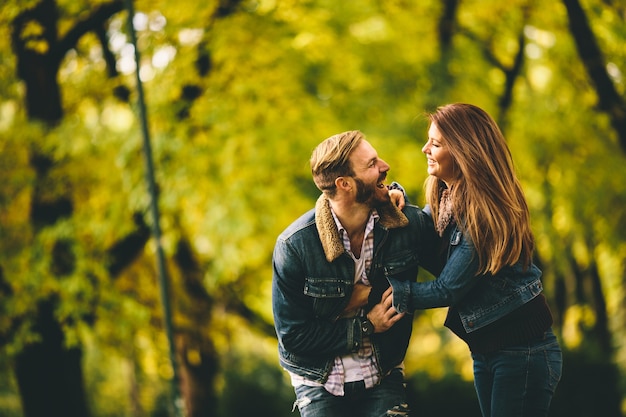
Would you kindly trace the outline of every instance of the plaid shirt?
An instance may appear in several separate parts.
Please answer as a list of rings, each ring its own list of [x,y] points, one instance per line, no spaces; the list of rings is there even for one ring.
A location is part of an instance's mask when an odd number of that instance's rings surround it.
[[[369,337],[364,337],[361,347],[356,353],[341,357],[336,357],[327,381],[323,386],[331,395],[344,396],[344,383],[353,381],[345,381],[346,371],[344,364],[348,364],[352,375],[356,373],[363,377],[358,380],[363,380],[366,388],[373,388],[380,379],[376,360]],[[355,283],[360,281],[369,286],[367,275],[370,269],[373,256],[374,244],[374,225],[379,217],[375,209],[371,214],[365,229],[364,240],[359,259],[354,256],[352,251],[349,237],[331,207],[332,213],[340,234],[345,249],[351,255],[355,262],[357,274],[359,269],[358,264],[362,262],[364,266],[359,276],[355,276]],[[301,385],[320,386],[321,384],[308,380],[295,374],[291,374],[292,385],[296,386]],[[361,308],[356,315],[363,316],[364,312]]]

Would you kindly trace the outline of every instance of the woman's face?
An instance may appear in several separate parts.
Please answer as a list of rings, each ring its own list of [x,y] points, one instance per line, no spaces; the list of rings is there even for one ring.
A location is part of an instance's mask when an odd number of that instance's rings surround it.
[[[427,170],[428,174],[436,177],[445,182],[448,187],[450,187],[454,179],[454,162],[447,146],[443,140],[437,126],[433,123],[431,123],[428,134],[428,139],[421,151],[427,156]]]

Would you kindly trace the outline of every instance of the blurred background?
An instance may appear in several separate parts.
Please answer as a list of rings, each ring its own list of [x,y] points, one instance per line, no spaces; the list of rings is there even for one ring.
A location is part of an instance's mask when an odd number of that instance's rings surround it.
[[[426,165],[421,149],[428,130],[424,113],[449,102],[469,102],[483,107],[499,121],[507,139],[529,202],[536,240],[536,256],[565,355],[563,376],[550,416],[618,417],[626,415],[626,168],[626,3],[622,0],[358,0],[135,0],[133,25],[141,58],[137,69],[126,4],[121,0],[2,0],[0,14],[0,417],[58,417],[169,416],[178,390],[186,416],[290,416],[294,395],[285,372],[278,365],[270,302],[271,256],[275,239],[285,226],[313,205],[318,195],[307,164],[313,146],[333,133],[361,129],[391,167],[389,179],[403,183],[413,202],[422,205]],[[445,308],[417,314],[406,364],[410,405],[421,416],[479,416],[468,348],[443,327]],[[136,68],[144,88],[155,173],[162,237],[155,242],[144,158]],[[160,296],[158,250],[163,252],[168,289],[166,298]]]

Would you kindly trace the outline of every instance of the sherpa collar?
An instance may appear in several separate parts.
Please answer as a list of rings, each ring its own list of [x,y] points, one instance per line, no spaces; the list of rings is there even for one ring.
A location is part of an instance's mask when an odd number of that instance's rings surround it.
[[[315,219],[316,225],[325,254],[327,261],[332,262],[345,252],[344,247],[331,211],[330,204],[326,196],[323,194],[317,199],[315,210]],[[404,227],[409,224],[408,218],[402,212],[398,207],[390,202],[390,203],[378,208],[379,219],[378,224],[384,228],[389,229]]]

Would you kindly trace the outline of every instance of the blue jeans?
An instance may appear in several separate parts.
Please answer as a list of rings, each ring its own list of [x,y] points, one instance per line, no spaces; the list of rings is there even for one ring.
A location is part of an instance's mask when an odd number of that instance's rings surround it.
[[[345,396],[335,396],[327,392],[323,386],[313,387],[302,385],[295,388],[297,399],[295,403],[298,407],[302,417],[380,417],[388,416],[387,412],[394,407],[406,403],[406,397],[403,372],[395,368],[389,375],[384,378],[380,384],[370,389],[366,389],[363,381],[344,384]],[[406,410],[407,414],[401,414],[408,416],[408,408]]]
[[[557,385],[561,377],[562,363],[562,353],[556,337],[551,330],[547,330],[542,338],[527,343],[505,348],[489,354],[472,354],[474,362],[474,383],[483,417],[542,417],[548,415],[549,406]]]

